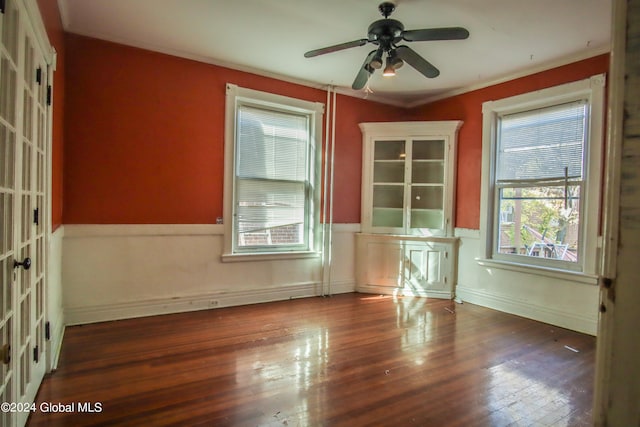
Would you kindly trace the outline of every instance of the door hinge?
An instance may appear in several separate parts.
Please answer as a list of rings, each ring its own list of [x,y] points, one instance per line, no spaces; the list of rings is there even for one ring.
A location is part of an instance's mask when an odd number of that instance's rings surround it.
[[[51,334],[50,323],[48,320],[47,322],[45,322],[44,330],[45,336],[45,338],[48,342],[51,338]]]
[[[51,106],[52,98],[52,87],[53,86],[49,85],[47,87],[46,101],[48,106]]]
[[[33,212],[33,220],[34,224],[39,225],[39,208],[35,208]]]
[[[39,66],[36,70],[36,81],[40,86],[42,83],[42,68],[40,67]]]
[[[35,346],[33,350],[33,359],[35,363],[38,363],[39,361],[39,347],[37,346]]]
[[[615,303],[616,294],[615,290],[615,286],[614,279],[609,278],[605,277],[601,277],[599,280],[601,289],[605,289],[607,292],[607,298],[613,303]]]
[[[0,13],[3,14],[5,13],[5,0],[0,0]]]

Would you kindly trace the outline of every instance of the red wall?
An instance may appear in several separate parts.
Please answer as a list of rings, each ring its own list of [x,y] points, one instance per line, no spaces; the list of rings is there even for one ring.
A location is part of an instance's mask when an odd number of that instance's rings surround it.
[[[227,82],[249,88],[317,102],[326,102],[326,92],[265,77],[75,35],[66,34],[66,107],[64,189],[64,223],[212,223],[222,214],[225,86]],[[341,223],[360,222],[361,135],[358,126],[361,121],[402,120],[406,110],[339,95],[337,103],[338,123],[336,130],[336,183],[334,221]]]
[[[222,212],[224,125],[224,89],[227,82],[250,88],[318,102],[327,102],[324,91],[238,71],[69,34],[63,35],[55,0],[38,0],[49,36],[58,53],[58,68],[55,74],[53,148],[53,228],[63,223],[213,223]],[[355,223],[360,222],[361,136],[358,123],[368,121],[427,120],[464,120],[458,143],[456,227],[479,229],[480,184],[482,148],[482,103],[581,79],[608,71],[609,56],[603,55],[460,95],[409,110],[401,109],[338,94],[337,106],[334,222]]]
[[[479,229],[481,164],[482,154],[482,103],[512,96],[587,78],[593,75],[608,72],[609,55],[605,54],[585,60],[503,83],[449,98],[415,109],[412,113],[414,120],[463,120],[464,123],[459,133],[458,144],[456,211],[455,226],[460,228]]]
[[[57,55],[53,86],[53,114],[52,137],[52,230],[56,229],[62,224],[63,218],[63,154],[64,144],[63,137],[64,133],[65,65],[65,48],[63,28],[56,0],[38,0],[38,4],[42,18],[46,28],[48,37],[50,42],[56,50]]]

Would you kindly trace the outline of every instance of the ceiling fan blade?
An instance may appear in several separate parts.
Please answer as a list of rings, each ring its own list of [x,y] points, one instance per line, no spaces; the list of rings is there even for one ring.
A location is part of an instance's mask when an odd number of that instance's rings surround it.
[[[352,89],[359,90],[363,88],[366,84],[370,75],[372,74],[374,70],[369,64],[375,55],[378,50],[373,50],[368,54],[355,79],[352,85]]]
[[[304,57],[309,58],[324,54],[330,53],[350,48],[362,46],[368,42],[368,39],[359,39],[361,40],[356,40],[349,42],[339,44],[319,49],[309,51],[304,54]]]
[[[431,78],[437,77],[440,73],[440,71],[416,52],[412,49],[407,46],[400,46],[395,49],[397,56],[406,62],[426,77]]]
[[[448,27],[446,28],[437,28],[413,30],[403,31],[402,36],[405,41],[427,41],[450,40],[461,40],[469,38],[469,33],[467,29],[460,27]]]

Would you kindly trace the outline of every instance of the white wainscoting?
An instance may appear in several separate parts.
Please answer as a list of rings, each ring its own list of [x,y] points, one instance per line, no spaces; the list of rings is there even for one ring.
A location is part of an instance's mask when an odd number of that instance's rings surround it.
[[[314,258],[223,263],[221,259],[223,248],[223,225],[174,225],[65,225],[64,232],[62,264],[63,293],[65,320],[69,325],[187,311],[315,296],[323,294],[321,257]],[[355,291],[355,235],[360,229],[359,224],[334,224],[333,229],[333,250],[331,274],[331,293],[335,294]]]
[[[47,320],[50,326],[50,338],[47,350],[47,370],[49,371],[56,368],[63,338],[65,323],[63,304],[62,263],[64,227],[60,225],[51,235],[48,243],[47,274],[47,295],[46,299],[47,311]]]
[[[70,325],[195,310],[315,296],[323,294],[320,258],[292,260],[221,263],[223,229],[221,225],[67,225],[56,230],[52,238],[50,256],[50,287],[49,310],[52,329],[52,347],[59,347],[65,323]],[[460,238],[456,297],[464,301],[594,335],[597,329],[598,287],[585,281],[538,275],[480,265],[476,259],[481,251],[478,230],[456,229],[456,236]],[[355,291],[355,234],[361,230],[359,224],[335,224],[333,230],[333,262],[331,274],[331,293],[336,294]],[[63,294],[64,318],[61,311],[59,294]],[[62,265],[61,272],[56,273],[56,262]]]
[[[458,281],[456,289],[456,299],[506,312],[588,334],[595,335],[597,331],[599,293],[595,277],[572,277],[568,274],[538,274],[481,263],[477,259],[482,250],[479,230],[456,229],[455,235],[460,238]]]

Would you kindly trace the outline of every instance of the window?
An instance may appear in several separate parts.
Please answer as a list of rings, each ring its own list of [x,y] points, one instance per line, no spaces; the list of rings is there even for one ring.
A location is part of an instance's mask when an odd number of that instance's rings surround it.
[[[272,255],[313,253],[316,247],[316,224],[318,220],[319,192],[317,166],[323,104],[309,102],[242,88],[228,84],[227,92],[225,163],[225,254],[227,258],[237,255]]]
[[[600,194],[604,76],[595,76],[590,79],[484,104],[483,171],[481,234],[486,242],[486,257],[499,261],[590,273],[595,272]]]

